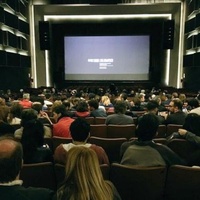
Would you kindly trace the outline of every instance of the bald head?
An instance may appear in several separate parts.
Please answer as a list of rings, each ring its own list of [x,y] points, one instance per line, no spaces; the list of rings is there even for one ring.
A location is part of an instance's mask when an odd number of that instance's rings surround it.
[[[15,149],[17,144],[16,143],[14,140],[9,139],[5,139],[1,140],[0,138],[0,158],[4,158],[9,157],[11,156]]]
[[[11,138],[0,137],[0,183],[6,183],[15,180],[19,173],[21,169],[22,165],[22,156],[23,158],[22,148],[21,144],[15,141]]]

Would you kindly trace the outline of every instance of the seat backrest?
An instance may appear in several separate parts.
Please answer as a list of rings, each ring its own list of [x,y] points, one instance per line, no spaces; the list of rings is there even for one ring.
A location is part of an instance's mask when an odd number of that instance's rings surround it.
[[[23,180],[23,186],[26,187],[39,187],[48,188],[54,190],[56,190],[56,180],[54,168],[53,163],[49,162],[44,162],[42,163],[28,164],[24,164],[21,170],[20,177],[21,180]]]
[[[57,147],[61,144],[67,144],[72,142],[72,139],[71,138],[67,138],[55,136],[52,137],[53,147],[53,153]]]
[[[93,124],[105,124],[106,118],[107,117],[95,117],[94,120],[95,123]]]
[[[166,125],[159,125],[157,132],[156,138],[165,138],[166,136]]]
[[[166,176],[166,168],[165,166],[155,167],[147,167],[131,166],[127,166],[115,163],[114,162],[111,166],[110,173],[110,179],[113,183],[118,191],[122,199],[123,200],[131,200],[135,199],[140,200],[159,200],[163,198],[164,191],[164,187]]]
[[[174,165],[175,166],[171,166],[168,170],[166,181],[165,194],[165,199],[169,200],[173,200],[200,199],[200,192],[199,188],[200,184],[200,167],[190,167],[186,166]]]
[[[183,125],[172,124],[168,124],[166,128],[166,137],[170,136],[172,133],[177,132],[178,132],[178,129],[183,127],[181,126]]]
[[[107,137],[110,138],[125,138],[129,139],[135,136],[136,125],[134,124],[130,124],[132,125],[108,125],[107,128]]]
[[[186,160],[188,160],[191,154],[195,152],[197,149],[197,147],[195,145],[184,139],[173,139],[167,142],[167,146],[180,156],[182,158]]]
[[[83,118],[85,121],[91,125],[91,124],[95,124],[95,118],[93,117],[87,117]]]
[[[107,136],[107,125],[105,124],[99,124],[95,125],[90,125],[90,135],[92,136],[106,138]]]
[[[91,144],[95,144],[102,147],[104,149],[107,154],[110,163],[115,162],[119,162],[120,160],[120,150],[122,143],[126,142],[128,140],[125,138],[104,138],[94,137],[90,137],[89,141]]]

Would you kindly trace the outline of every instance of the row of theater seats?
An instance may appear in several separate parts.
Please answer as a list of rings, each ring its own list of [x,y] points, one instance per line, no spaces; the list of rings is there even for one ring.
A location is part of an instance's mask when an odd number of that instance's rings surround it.
[[[200,199],[200,192],[199,188],[200,182],[200,167],[190,167],[175,165],[168,168],[168,170],[165,166],[152,167],[126,166],[115,163],[111,165],[100,165],[101,169],[104,179],[112,181],[119,193],[123,200],[195,200]],[[27,164],[23,166],[20,177],[23,181],[23,185],[26,187],[30,186],[37,187],[42,187],[49,188],[53,190],[57,189],[64,178],[65,174],[65,170],[64,166],[58,164],[46,163],[39,163],[37,164]]]
[[[124,137],[128,139],[129,139],[136,136],[136,126],[135,124],[129,125],[111,125],[100,124],[96,125],[90,125],[91,129],[90,132],[91,136],[101,137],[110,138],[115,138]],[[163,138],[167,137],[173,133],[178,131],[178,129],[182,127],[182,125],[170,124],[166,125],[159,125],[156,138]]]
[[[120,162],[121,158],[120,157],[120,148],[123,142],[129,141],[125,138],[104,138],[91,136],[88,141],[92,144],[95,144],[102,147],[104,149],[108,156],[110,163],[116,162]],[[175,152],[182,158],[187,160],[191,153],[193,153],[199,149],[194,145],[184,139],[174,139],[169,141],[165,138],[156,138],[153,140],[157,143],[161,143],[166,145]],[[71,142],[73,141],[69,138],[54,137],[52,138],[46,138],[45,141],[49,146],[52,150],[52,152],[54,152],[57,146],[61,144],[66,144]],[[129,140],[135,140],[138,138],[134,137]]]

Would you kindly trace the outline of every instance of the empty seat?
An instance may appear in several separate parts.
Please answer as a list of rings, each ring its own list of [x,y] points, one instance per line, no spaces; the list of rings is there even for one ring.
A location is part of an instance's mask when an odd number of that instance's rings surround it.
[[[167,131],[166,129],[166,125],[159,125],[157,132],[156,138],[165,138],[166,136],[166,131]]]
[[[169,168],[168,171],[166,182],[165,195],[165,199],[168,200],[195,200],[200,199],[200,192],[199,188],[200,182],[200,168],[198,167],[189,167],[185,166],[175,165]]]
[[[91,124],[95,124],[95,120],[94,117],[87,117],[83,118],[85,121],[91,125]]]
[[[125,138],[104,138],[94,137],[90,137],[89,141],[91,144],[95,144],[102,147],[104,149],[108,156],[110,163],[115,162],[119,162],[120,160],[120,148],[122,144],[123,143],[128,140]]]
[[[166,169],[164,166],[156,167],[147,167],[131,166],[127,166],[115,163],[114,162],[111,166],[110,173],[110,179],[113,183],[117,189],[122,199],[123,200],[159,200],[163,198],[164,192],[164,187],[166,176]]]
[[[94,120],[95,123],[93,124],[105,124],[106,118],[107,117],[95,117]]]
[[[41,187],[48,188],[54,190],[56,190],[56,178],[53,163],[49,162],[45,162],[41,163],[29,164],[24,164],[21,171],[20,175],[20,179],[23,180],[23,186],[27,187],[31,186],[32,187]]]
[[[180,156],[182,158],[186,160],[188,160],[190,156],[191,155],[197,150],[199,149],[193,144],[184,139],[173,139],[167,142],[167,146]]]
[[[136,125],[134,124],[130,124],[132,125],[108,125],[107,128],[107,137],[110,138],[125,138],[130,139],[130,138],[135,136]]]
[[[98,137],[102,137],[106,138],[107,136],[107,125],[105,124],[99,124],[95,125],[90,125],[90,135],[93,136]]]

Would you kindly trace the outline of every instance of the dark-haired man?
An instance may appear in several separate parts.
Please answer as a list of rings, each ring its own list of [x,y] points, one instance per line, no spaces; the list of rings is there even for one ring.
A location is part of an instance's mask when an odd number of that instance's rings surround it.
[[[17,142],[10,138],[6,138],[4,137],[0,138],[0,199],[3,200],[51,200],[54,193],[51,190],[43,188],[32,188],[34,187],[25,188],[22,186],[22,182],[19,178],[19,174],[22,167],[23,160],[22,162],[23,153],[21,144]]]
[[[104,109],[100,108],[99,109],[99,104],[97,100],[93,99],[89,101],[88,102],[90,112],[90,116],[95,117],[107,117],[106,111]]]
[[[114,112],[116,113],[107,116],[106,121],[105,120],[106,125],[112,124],[117,125],[121,125],[134,124],[133,118],[132,117],[125,114],[127,110],[126,103],[124,101],[118,100],[114,105]]]
[[[182,111],[183,104],[181,100],[179,98],[175,98],[173,99],[172,99],[168,106],[169,112],[169,113],[166,117],[165,123],[166,125],[169,124],[174,124],[183,125],[185,121],[185,119],[187,115],[187,114]]]
[[[109,164],[108,156],[107,155],[103,148],[94,144],[87,143],[88,138],[89,140],[90,134],[90,126],[85,120],[81,118],[77,118],[76,120],[71,123],[70,127],[70,131],[72,139],[72,143],[64,144],[60,144],[56,149],[54,154],[54,158],[55,162],[62,164],[65,164],[66,162],[66,157],[69,150],[74,147],[78,145],[79,146],[84,146],[93,149],[96,153],[98,157],[100,165],[101,164]]]
[[[180,164],[181,165],[185,164],[185,162],[174,152],[166,146],[164,145],[154,143],[152,139],[155,137],[159,124],[158,118],[157,118],[155,114],[149,113],[151,114],[145,114],[141,119],[138,124],[137,130],[138,140],[133,141],[129,142],[126,142],[122,144],[120,153],[122,158],[121,163],[121,164],[128,165],[150,166],[160,166]]]

